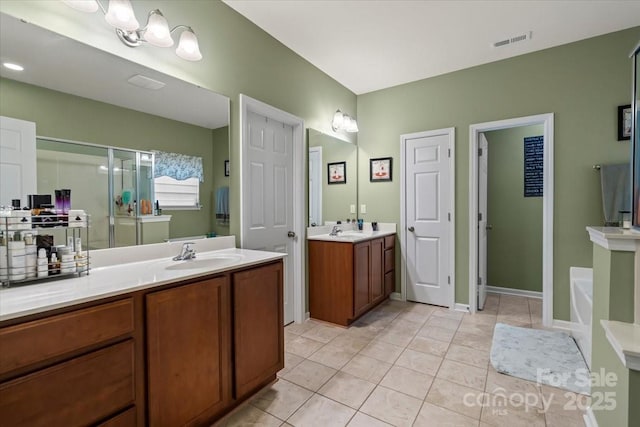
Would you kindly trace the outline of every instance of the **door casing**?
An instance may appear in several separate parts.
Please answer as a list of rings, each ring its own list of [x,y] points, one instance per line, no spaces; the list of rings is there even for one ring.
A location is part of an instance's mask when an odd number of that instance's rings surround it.
[[[554,148],[554,113],[547,113],[538,115],[474,124],[470,125],[469,148],[470,146],[469,173],[469,304],[469,311],[474,314],[477,310],[478,247],[478,230],[477,226],[479,206],[478,187],[478,162],[479,134],[484,132],[531,125],[543,125],[544,132],[543,163],[543,282],[543,311],[542,318],[544,326],[551,327],[553,322],[553,202],[554,176],[553,172],[554,162],[553,156]]]

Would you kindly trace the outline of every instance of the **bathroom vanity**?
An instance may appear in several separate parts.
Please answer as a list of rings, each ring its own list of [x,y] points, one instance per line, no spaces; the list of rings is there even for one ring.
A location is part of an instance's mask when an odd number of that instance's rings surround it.
[[[89,276],[25,287],[0,290],[0,418],[3,426],[57,426],[92,425],[113,426],[156,425],[167,426],[190,425],[209,425],[261,388],[276,379],[276,373],[284,367],[283,314],[283,254],[228,248],[198,254],[196,260],[176,261],[166,257],[94,269]]]
[[[395,226],[393,231],[344,232],[334,236],[324,234],[308,237],[309,277],[309,295],[310,317],[316,319],[347,326],[387,298],[395,289]]]

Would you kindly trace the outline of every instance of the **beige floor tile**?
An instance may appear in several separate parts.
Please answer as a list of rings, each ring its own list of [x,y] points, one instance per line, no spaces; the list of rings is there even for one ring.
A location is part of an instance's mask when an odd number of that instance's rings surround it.
[[[357,410],[367,398],[376,385],[375,384],[343,372],[339,372],[334,376],[318,391],[318,393]]]
[[[380,385],[409,395],[417,398],[421,400],[425,398],[433,380],[433,376],[421,373],[399,366],[393,366],[380,383]]]
[[[407,349],[401,355],[396,362],[396,365],[411,369],[428,375],[435,376],[443,359],[440,357]]]
[[[524,399],[529,399],[533,402],[535,395],[539,395],[540,391],[539,385],[533,382],[507,375],[498,373],[490,365],[488,372],[485,390],[488,393],[498,395],[511,395],[524,396]],[[542,399],[538,399],[537,407],[542,408]]]
[[[426,325],[433,326],[454,331],[457,330],[461,321],[460,319],[453,319],[442,317],[435,316],[435,313],[427,320]]]
[[[313,391],[316,391],[330,379],[337,371],[337,370],[309,360],[305,360],[282,377],[286,380]]]
[[[360,411],[398,427],[407,426],[411,426],[417,415],[423,401],[415,398],[381,386],[377,386],[362,406]]]
[[[359,334],[350,333],[351,329],[349,329],[343,334],[342,334],[330,341],[329,345],[342,347],[347,351],[353,351],[357,353],[365,347],[372,339],[364,337],[357,335]]]
[[[391,367],[392,365],[363,355],[357,354],[341,369],[341,371],[355,376],[357,377],[377,384],[384,376]]]
[[[310,356],[308,360],[314,361],[337,370],[341,369],[357,352],[352,349],[345,348],[341,346],[337,346],[331,343],[329,343],[321,348]]]
[[[405,320],[421,324],[424,324],[430,316],[430,313],[426,313],[415,311],[406,310],[401,312],[396,319],[397,320],[402,319],[400,320]]]
[[[361,412],[357,412],[351,420],[347,426],[350,427],[387,427],[391,425]]]
[[[451,342],[456,333],[455,330],[448,329],[444,329],[439,327],[433,326],[427,324],[418,331],[417,335],[420,336],[431,338],[438,340],[447,342]]]
[[[476,420],[480,419],[484,395],[484,393],[470,388],[437,378],[435,378],[426,398],[425,401],[436,405],[448,409]]]
[[[444,308],[439,308],[435,310],[434,311],[432,315],[432,316],[441,317],[458,320],[462,320],[465,316],[465,312],[456,311]]]
[[[378,340],[401,347],[406,347],[410,343],[413,338],[415,334],[410,332],[405,332],[393,330],[388,328],[377,335],[376,340]]]
[[[346,425],[355,413],[355,410],[325,397],[316,394],[313,396],[288,419],[288,423],[295,427],[342,427]]]
[[[282,379],[259,393],[250,401],[252,405],[280,419],[285,420],[290,416],[309,398],[314,394],[312,392],[292,383]]]
[[[356,337],[371,340],[377,336],[383,329],[384,331],[384,326],[379,326],[363,325],[356,322],[347,329],[344,334],[339,337],[346,336]]]
[[[565,414],[557,413],[545,413],[546,427],[585,427],[585,424],[583,416],[581,412],[576,411]]]
[[[404,319],[396,319],[388,325],[387,329],[398,332],[406,334],[410,334],[415,335],[422,326],[424,322],[416,322]]]
[[[449,381],[468,387],[476,389],[480,391],[484,391],[486,382],[487,370],[482,368],[475,367],[458,362],[445,359],[438,370],[437,377]]]
[[[416,303],[412,303],[410,307],[406,308],[405,311],[408,311],[420,313],[427,315],[431,315],[437,308],[436,306],[428,305],[429,304]]]
[[[249,404],[246,404],[233,413],[216,424],[214,425],[217,427],[244,427],[253,426],[276,427],[283,425],[281,420]]]
[[[563,413],[566,411],[574,412],[574,408],[579,412],[583,412],[590,406],[591,402],[590,396],[576,393],[562,389],[545,385],[541,385],[540,390],[544,398],[546,404],[544,409],[548,412],[556,412]]]
[[[497,318],[497,322],[506,324],[514,326],[526,326],[531,324],[531,316],[527,313],[526,315],[522,314],[498,314]]]
[[[478,312],[477,314],[471,315],[466,316],[462,319],[460,327],[461,330],[464,330],[464,327],[468,326],[479,325],[483,325],[494,326],[497,320],[497,315],[482,314],[482,312]]]
[[[477,335],[462,331],[458,331],[454,337],[452,341],[453,344],[461,345],[469,347],[483,351],[488,351],[491,349],[492,341],[492,337],[484,335]]]
[[[285,366],[282,370],[278,372],[278,376],[282,377],[286,374],[293,368],[305,360],[304,358],[299,356],[292,353],[285,352]]]
[[[446,354],[449,346],[448,342],[441,341],[431,338],[426,337],[416,336],[407,347],[407,348],[425,353],[427,353],[442,357]]]
[[[460,331],[477,335],[489,337],[492,337],[495,329],[495,324],[487,325],[479,324],[474,325],[466,325],[462,326],[458,329],[459,333]]]
[[[302,334],[303,337],[315,340],[323,343],[327,343],[336,337],[342,334],[345,330],[342,328],[323,325],[317,325],[317,326],[307,331]]]
[[[381,341],[376,339],[372,341],[365,347],[361,350],[359,354],[366,356],[388,363],[393,363],[403,351],[403,348],[398,346]]]
[[[496,396],[491,394],[486,394],[482,410],[481,421],[497,427],[545,427],[545,417],[542,409],[534,407],[529,407],[518,402],[514,404],[507,398],[503,395]]]
[[[413,426],[418,427],[478,427],[478,421],[468,417],[430,403],[425,401],[417,417]]]
[[[451,344],[444,358],[451,360],[486,369],[489,363],[489,352],[455,344]]]
[[[302,323],[291,323],[285,327],[285,332],[287,332],[295,334],[300,335],[320,324],[313,320],[310,319]]]
[[[324,343],[300,336],[298,338],[285,342],[285,351],[305,358],[308,357],[319,349],[324,345]]]

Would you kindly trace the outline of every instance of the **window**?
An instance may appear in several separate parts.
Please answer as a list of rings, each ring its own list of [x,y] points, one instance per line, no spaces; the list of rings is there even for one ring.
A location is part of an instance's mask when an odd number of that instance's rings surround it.
[[[162,209],[200,209],[199,196],[199,178],[190,178],[183,180],[179,180],[166,176],[161,176],[154,179],[154,187],[155,197]]]

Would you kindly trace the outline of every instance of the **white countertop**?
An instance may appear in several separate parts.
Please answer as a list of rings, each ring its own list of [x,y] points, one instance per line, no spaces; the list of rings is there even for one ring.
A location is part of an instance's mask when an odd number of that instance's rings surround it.
[[[365,223],[362,231],[352,230],[350,224],[342,224],[338,226],[343,230],[335,236],[328,235],[333,226],[308,227],[307,232],[307,240],[317,240],[335,242],[340,242],[355,243],[385,236],[396,234],[396,224],[392,223],[382,223],[378,224],[379,229],[377,231],[373,231],[370,223]]]
[[[602,227],[588,226],[586,228],[589,234],[591,241],[609,250],[626,251],[636,251],[636,241],[640,241],[640,232],[632,229],[626,229],[615,227]]]
[[[626,368],[640,371],[640,325],[636,324],[607,320],[601,320],[601,324],[605,331],[607,338]]]
[[[31,285],[0,289],[0,321],[7,320],[42,312],[149,288],[169,283],[258,264],[283,258],[287,254],[232,248],[197,252],[196,259],[185,261],[173,261],[171,257],[151,259],[94,268],[90,269],[90,274],[68,279],[49,281]],[[144,246],[136,250],[143,252]]]

